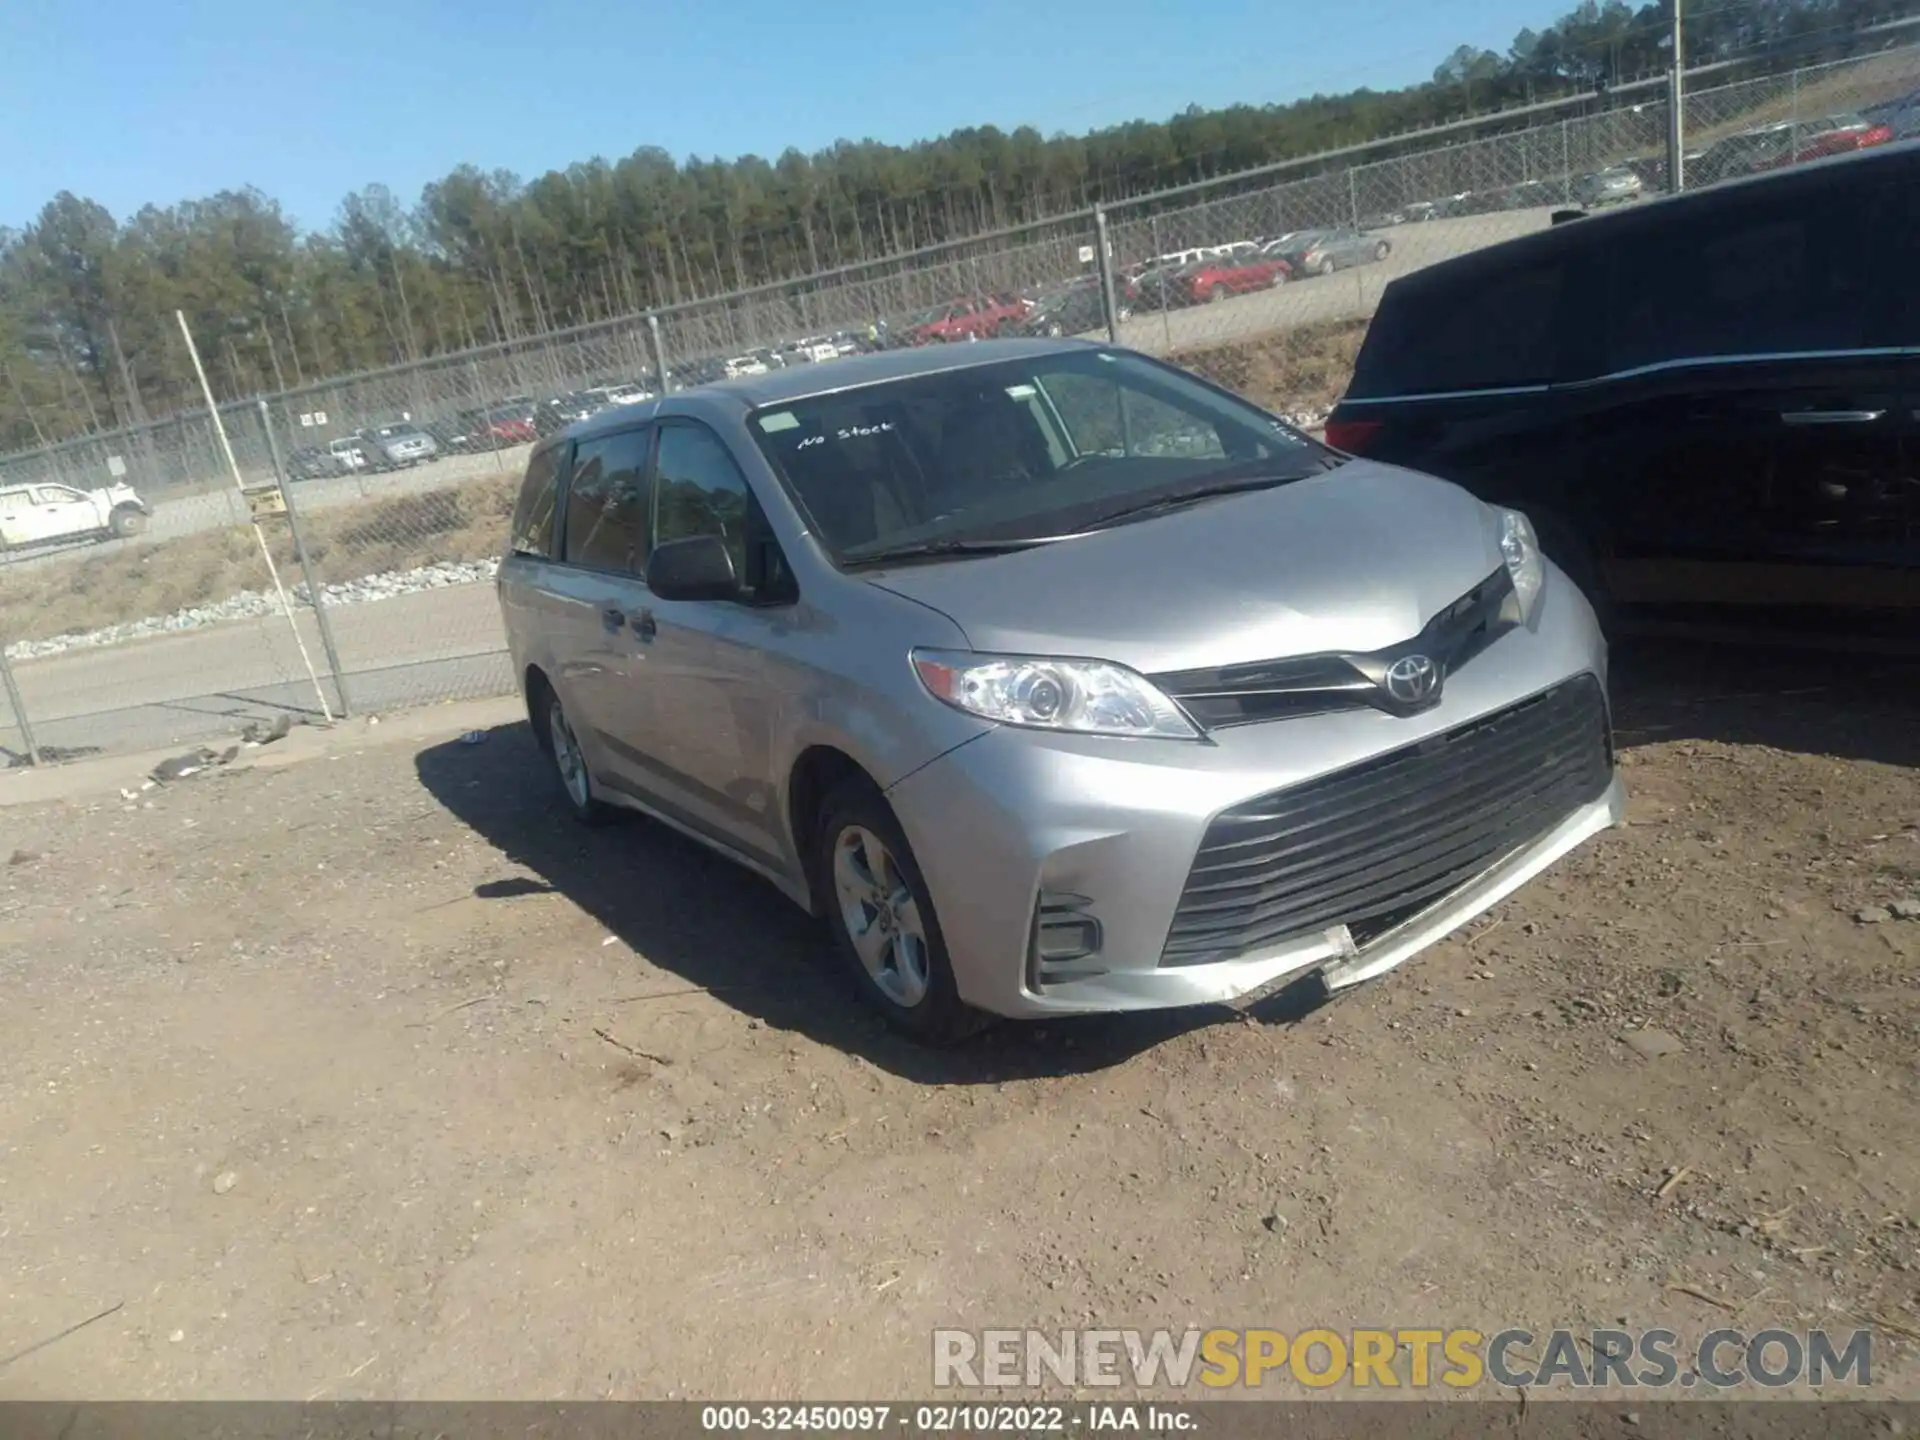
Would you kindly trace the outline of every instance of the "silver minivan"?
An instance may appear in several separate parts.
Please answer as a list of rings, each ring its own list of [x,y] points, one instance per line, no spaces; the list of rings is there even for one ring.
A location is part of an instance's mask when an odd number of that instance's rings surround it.
[[[1529,521],[1439,480],[1333,452],[1248,402],[1171,366],[1116,347],[1068,341],[1000,341],[860,356],[671,394],[582,421],[533,451],[498,581],[513,662],[566,804],[587,823],[616,808],[644,811],[753,869],[828,923],[867,997],[900,1028],[932,1040],[966,1034],[986,1015],[1036,1016],[1234,1001],[1314,970],[1334,989],[1381,974],[1478,914],[1620,816],[1601,635],[1583,595],[1541,555]]]

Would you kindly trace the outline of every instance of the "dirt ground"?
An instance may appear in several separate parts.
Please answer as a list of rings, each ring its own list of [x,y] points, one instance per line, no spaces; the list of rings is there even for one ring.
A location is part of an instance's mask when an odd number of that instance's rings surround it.
[[[121,1308],[0,1368],[0,1397],[403,1398],[926,1395],[934,1326],[1639,1325],[1876,1328],[1875,1388],[1920,1396],[1916,1110],[1920,921],[1857,922],[1855,911],[1920,893],[1920,688],[1911,669],[1664,649],[1622,655],[1616,684],[1632,823],[1597,839],[1466,933],[1332,1003],[1302,984],[1254,1008],[997,1029],[959,1052],[925,1052],[890,1037],[858,1010],[811,925],[765,885],[646,822],[581,832],[558,813],[526,727],[505,717],[475,744],[395,723],[294,764],[245,764],[149,791],[0,807],[0,1357]],[[1646,1059],[1621,1038],[1651,1026],[1678,1048]]]

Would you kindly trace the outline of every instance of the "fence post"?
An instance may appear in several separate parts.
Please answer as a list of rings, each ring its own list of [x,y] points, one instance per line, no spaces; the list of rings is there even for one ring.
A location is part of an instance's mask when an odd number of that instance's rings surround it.
[[[1357,166],[1350,165],[1347,169],[1349,195],[1350,227],[1357,231],[1360,227],[1360,218],[1357,199]]]
[[[1562,119],[1559,126],[1562,152],[1561,175],[1562,203],[1569,203],[1571,196],[1570,182],[1571,178],[1569,127],[1569,120]]]
[[[1117,302],[1110,234],[1106,214],[1103,209],[1096,209],[1094,217],[1096,233],[1096,262],[1101,281],[1103,310],[1110,344],[1119,344]]]
[[[292,543],[303,577],[322,643],[335,683],[342,719],[351,716],[351,703],[344,677],[344,671],[334,639],[321,588],[314,574],[303,535],[290,479],[272,421],[268,402],[264,399],[258,401],[259,414],[277,484],[285,506]]]
[[[479,424],[486,436],[488,445],[495,457],[497,469],[504,472],[505,466],[501,445],[493,432],[490,406],[483,385],[477,360],[469,358],[468,365],[473,384],[478,413]]]
[[[1681,0],[1673,0],[1673,13],[1671,37],[1671,64],[1669,93],[1668,162],[1669,194],[1678,194],[1684,189],[1684,72],[1682,10]]]
[[[661,394],[670,393],[673,388],[668,367],[663,335],[657,314],[650,312],[646,316],[649,342]]]
[[[0,679],[19,727],[29,763],[36,767],[43,763],[25,706],[6,655],[5,639],[0,639]]]

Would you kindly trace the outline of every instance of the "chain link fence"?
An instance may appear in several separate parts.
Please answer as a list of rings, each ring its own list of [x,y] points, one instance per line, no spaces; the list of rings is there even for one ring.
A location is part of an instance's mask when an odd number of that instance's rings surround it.
[[[1343,388],[1367,320],[1393,277],[1549,225],[1556,210],[1626,202],[1666,190],[1667,86],[1646,82],[1501,122],[1523,128],[1442,145],[1387,141],[1341,163],[1304,161],[1153,194],[1109,207],[656,312],[310,386],[221,409],[245,490],[236,487],[209,416],[192,415],[0,459],[0,619],[14,685],[0,690],[0,761],[24,755],[23,709],[46,756],[191,742],[265,716],[375,711],[512,689],[491,578],[530,444],[581,415],[675,388],[780,366],[825,364],[857,351],[1021,335],[1106,335],[1104,251],[1119,342],[1179,361],[1313,427]],[[1688,187],[1914,131],[1920,46],[1689,93],[1684,106]],[[256,519],[290,593],[293,624],[271,588],[252,527]]]

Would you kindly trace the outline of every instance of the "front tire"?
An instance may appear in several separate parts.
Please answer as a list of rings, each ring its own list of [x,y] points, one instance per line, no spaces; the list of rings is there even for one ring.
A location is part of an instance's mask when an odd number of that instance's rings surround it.
[[[1229,298],[1229,292],[1225,286],[1217,284],[1208,289],[1207,298],[1208,303],[1215,304],[1223,302]]]
[[[1386,260],[1390,252],[1390,243],[1382,240],[1374,248],[1374,258],[1377,262]]]
[[[594,796],[591,775],[570,722],[558,697],[550,688],[545,688],[545,733],[543,745],[552,760],[562,799],[573,818],[582,825],[597,826],[611,818],[611,811]]]
[[[813,847],[813,875],[836,944],[865,999],[894,1028],[924,1043],[944,1046],[965,1039],[989,1023],[989,1018],[960,1000],[932,898],[905,835],[884,798],[868,783],[854,782],[835,791],[823,805]]]
[[[114,510],[109,519],[109,531],[116,538],[126,538],[144,533],[148,527],[148,516],[136,507],[129,505],[124,505]]]
[[[1320,276],[1325,277],[1333,275],[1336,268],[1335,260],[1330,256],[1324,257],[1317,268],[1317,272]]]

